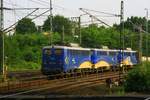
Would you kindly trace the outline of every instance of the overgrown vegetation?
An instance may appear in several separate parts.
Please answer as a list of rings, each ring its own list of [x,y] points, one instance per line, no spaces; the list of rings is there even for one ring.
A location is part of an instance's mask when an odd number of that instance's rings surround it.
[[[130,92],[134,92],[132,91],[137,92],[143,92],[147,93],[149,92],[150,94],[150,66],[149,68],[150,64],[149,62],[144,62],[144,63],[138,66],[134,69],[128,73],[128,74],[125,85],[125,91]]]
[[[31,70],[31,69],[35,70],[40,69],[41,63],[41,54],[42,48],[43,46],[47,46],[49,42],[49,37],[46,36],[40,33],[34,33],[30,34],[18,34],[10,36],[5,36],[5,57],[7,57],[5,63],[6,61],[7,67],[8,65],[8,70],[27,70],[25,69]],[[55,43],[59,42],[60,38],[60,37],[57,32],[52,35],[56,37],[53,40],[54,45]]]

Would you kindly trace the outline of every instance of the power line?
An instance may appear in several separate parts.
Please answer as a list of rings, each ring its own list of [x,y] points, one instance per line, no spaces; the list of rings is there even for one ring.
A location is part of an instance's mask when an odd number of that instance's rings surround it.
[[[73,12],[73,11],[67,8],[63,7],[59,5],[53,4],[53,8],[59,8],[66,11]],[[43,0],[38,0],[38,2],[35,2],[35,3],[47,6],[49,6],[49,3],[51,3]],[[34,2],[33,0],[31,1]]]
[[[50,11],[48,10],[44,11],[46,12],[40,13],[42,14],[35,16],[37,17],[32,18],[32,20],[33,20],[39,17],[48,12]]]
[[[15,23],[16,21],[16,14],[17,16],[16,11],[13,11],[15,19]],[[15,8],[14,4],[13,6],[12,4],[13,10]],[[10,0],[9,0],[11,4],[12,3],[14,3]],[[16,4],[16,6],[17,6],[17,5]]]
[[[50,8],[14,8],[9,10],[28,10],[39,9],[43,10],[48,9]]]
[[[47,5],[40,2],[32,0],[30,0],[31,2],[44,6],[45,6]]]
[[[35,17],[30,20],[33,20],[39,17],[48,12],[50,11],[48,10]],[[11,31],[15,29],[15,28],[10,29],[11,28],[10,26],[9,31],[8,29],[6,30],[5,28],[5,31],[6,33]],[[12,26],[13,28],[14,24],[16,25],[20,20],[19,21],[13,24]],[[29,14],[28,16],[30,16]],[[24,18],[26,18],[25,16]],[[30,14],[31,14],[31,13],[30,12]]]
[[[17,7],[23,7],[19,5],[12,2],[13,1],[7,2],[9,1],[5,1],[3,2],[9,5],[11,5]]]
[[[86,10],[88,9],[80,8],[79,7],[80,10],[87,14],[92,18],[93,18],[107,26],[112,27],[106,23],[95,16],[91,14]]]
[[[12,27],[16,25],[19,21],[13,24],[7,28],[3,30],[5,32],[11,28]],[[25,18],[29,16],[38,10],[39,9],[36,9],[24,17]]]
[[[42,3],[48,4],[50,3],[43,0],[37,0]]]
[[[115,17],[117,16],[109,15],[111,16],[107,15],[102,15],[104,16],[100,15],[95,15],[93,16],[100,17]]]
[[[18,5],[5,1],[3,2],[9,5],[17,6]]]
[[[61,6],[53,4],[53,6],[55,6],[62,9],[68,9]],[[48,5],[49,3],[49,2],[42,0],[37,0]]]
[[[120,15],[110,13],[99,11],[88,9],[83,8],[83,9],[94,12],[100,13],[108,15],[111,15],[116,17],[120,17]]]

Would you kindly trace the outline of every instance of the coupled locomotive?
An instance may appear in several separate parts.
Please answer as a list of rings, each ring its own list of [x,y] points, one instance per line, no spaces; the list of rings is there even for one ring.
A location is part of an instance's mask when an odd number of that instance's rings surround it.
[[[52,74],[72,72],[76,70],[87,70],[94,69],[98,70],[99,69],[108,70],[115,66],[115,68],[119,65],[117,64],[121,64],[121,66],[128,66],[130,67],[134,65],[138,64],[138,53],[137,51],[129,50],[123,50],[121,53],[120,50],[104,49],[96,49],[86,48],[76,47],[58,46],[47,46],[42,49],[42,66],[41,70],[43,74],[48,75]],[[121,56],[122,55],[124,56]]]

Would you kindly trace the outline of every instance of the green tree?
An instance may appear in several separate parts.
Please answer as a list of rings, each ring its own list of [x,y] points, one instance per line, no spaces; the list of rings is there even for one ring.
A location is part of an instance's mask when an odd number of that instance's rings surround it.
[[[82,43],[84,44],[81,44],[85,47],[90,47],[99,48],[105,45],[105,46],[109,46],[108,47],[113,49],[116,48],[116,49],[119,48],[119,44],[118,46],[119,40],[118,42],[119,38],[119,32],[117,31],[113,28],[106,28],[103,26],[99,27],[95,25],[91,24],[93,25],[89,25],[89,27],[83,28],[82,29]]]
[[[65,34],[71,34],[72,29],[72,25],[70,20],[69,19],[64,17],[64,16],[57,15],[53,17],[52,26],[53,24],[53,32],[57,32],[61,34],[63,32],[63,28],[64,26],[64,30]],[[48,19],[44,22],[43,29],[45,31],[49,31],[50,29],[50,17],[48,17]]]
[[[100,34],[97,26],[93,25],[88,26],[90,27],[84,28],[82,30],[82,45],[85,47],[95,47],[93,48],[98,47],[102,46],[101,45],[100,41],[101,42],[100,40],[99,42],[100,38]]]
[[[142,27],[143,30],[147,29],[146,28],[146,23],[145,25],[146,21],[146,18],[144,17],[130,16],[132,17],[128,17],[126,21],[125,20],[124,25],[125,29],[128,29],[134,32],[137,31],[138,31],[138,27]],[[118,30],[120,27],[120,25],[114,24],[114,28],[115,26]],[[148,21],[148,25],[150,28],[150,21]],[[150,33],[150,30],[149,31]]]
[[[29,33],[33,33],[37,31],[37,29],[34,22],[31,22],[33,21],[29,18],[23,18],[23,19],[19,21],[16,27],[16,33],[23,34]]]

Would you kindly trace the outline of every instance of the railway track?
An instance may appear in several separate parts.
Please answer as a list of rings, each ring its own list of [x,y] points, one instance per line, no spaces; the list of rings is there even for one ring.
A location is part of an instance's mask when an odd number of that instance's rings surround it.
[[[98,83],[104,84],[106,79],[109,78],[111,78],[115,80],[119,78],[119,76],[118,72],[115,73],[111,72],[108,72],[104,73],[100,73],[88,75],[72,77],[60,79],[49,80],[45,79],[34,80],[34,81],[23,82],[16,84],[8,84],[8,86],[2,87],[0,87],[0,94],[14,94],[12,93],[16,94],[16,92],[18,93],[27,94],[31,94],[31,93],[36,95],[41,93],[42,94],[56,93],[65,91],[66,90],[74,88],[81,86],[91,86]],[[120,78],[123,78],[122,74],[121,76],[120,74]]]
[[[65,83],[61,83],[57,85],[54,85],[54,87],[51,86],[47,87],[46,91],[45,89],[40,91],[36,91],[31,93],[30,92],[28,93],[24,93],[27,95],[31,94],[34,95],[38,95],[36,94],[40,95],[44,95],[55,94],[59,94],[64,93],[64,92],[69,90],[76,89],[79,87],[83,87],[82,88],[93,86],[99,84],[105,84],[105,80],[108,78],[118,79],[118,75],[113,75],[115,76],[103,76],[103,78],[97,78],[97,76],[95,77],[89,78],[85,78],[81,80],[78,80],[70,82]]]

